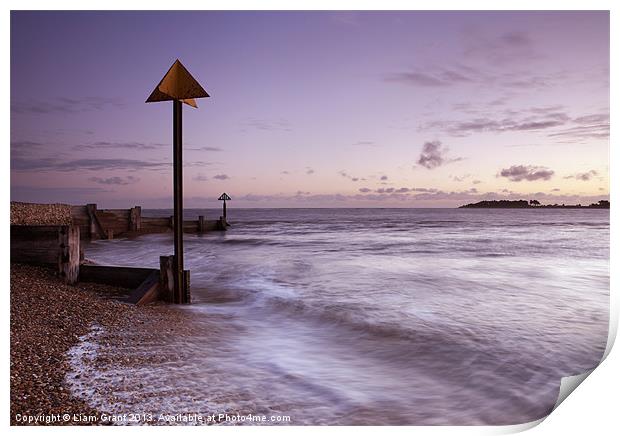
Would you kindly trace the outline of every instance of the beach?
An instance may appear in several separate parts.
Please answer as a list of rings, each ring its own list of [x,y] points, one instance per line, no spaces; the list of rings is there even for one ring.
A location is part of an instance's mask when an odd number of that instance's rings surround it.
[[[34,424],[33,419],[43,416],[50,420],[58,414],[61,418],[52,422],[39,421],[35,423],[56,425],[71,424],[100,424],[100,411],[71,393],[84,375],[72,365],[70,352],[94,326],[107,333],[98,338],[100,343],[109,345],[111,349],[132,348],[148,342],[156,342],[168,336],[182,333],[188,326],[188,314],[165,305],[154,305],[139,307],[118,302],[104,297],[119,291],[106,285],[82,283],[76,286],[64,285],[51,269],[15,264],[11,264],[11,338],[11,368],[10,372],[11,388],[11,425]],[[94,365],[103,368],[110,365],[123,366],[135,365],[140,358],[112,361],[102,354]],[[113,401],[113,393],[99,390],[96,395]],[[63,420],[64,414],[69,414],[70,420]],[[73,359],[73,364],[80,363]]]
[[[267,421],[222,421],[227,424],[368,425],[498,425],[528,422],[547,415],[555,403],[561,378],[591,369],[600,361],[607,335],[609,284],[609,214],[602,210],[560,210],[482,211],[461,209],[429,210],[280,210],[237,210],[230,231],[186,235],[187,265],[191,271],[192,305],[153,304],[134,306],[112,299],[128,290],[82,282],[69,287],[51,269],[13,264],[11,270],[11,419],[13,424],[219,424],[218,415],[264,417]],[[160,254],[172,252],[171,233],[84,242],[85,257],[96,264],[156,268]],[[68,422],[23,421],[27,417],[67,415]],[[187,210],[185,216],[214,215],[213,210]],[[151,210],[151,216],[168,215],[168,210]]]

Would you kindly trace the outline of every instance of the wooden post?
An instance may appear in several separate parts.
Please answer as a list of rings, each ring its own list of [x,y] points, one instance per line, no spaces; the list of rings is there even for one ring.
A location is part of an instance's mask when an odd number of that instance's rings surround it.
[[[223,217],[225,221],[226,219],[227,214],[226,207],[226,201],[224,198],[223,203]]]
[[[79,276],[80,254],[80,235],[79,226],[73,225],[68,226],[59,226],[59,256],[58,263],[59,273],[67,284],[73,284],[77,282]]]
[[[182,292],[188,287],[184,285],[183,252],[183,178],[182,155],[182,104],[184,103],[197,108],[196,99],[210,96],[177,59],[145,102],[172,101],[173,107],[173,190],[174,215],[173,219],[174,241],[174,266],[173,270],[175,277],[174,283],[176,296],[181,296]]]
[[[90,239],[97,239],[98,237],[98,231],[97,224],[94,218],[95,214],[96,214],[97,206],[96,204],[87,204],[86,206],[89,218],[89,235]]]
[[[220,216],[220,218],[217,224],[218,231],[219,230],[226,230],[227,225],[226,223],[226,219],[224,216]]]
[[[205,220],[204,216],[199,216],[198,219],[198,231],[201,233],[205,232],[206,226]]]
[[[183,238],[184,234],[183,223],[183,176],[182,153],[182,102],[179,100],[173,100],[173,177],[174,209],[174,257],[175,293],[179,298],[179,304],[185,299],[182,296],[186,287],[184,284],[184,261]]]
[[[113,240],[114,238],[114,234],[113,229],[108,229],[107,232],[107,239],[109,240]]]
[[[129,230],[132,231],[140,231],[141,229],[141,208],[140,206],[136,206],[130,209],[129,222]]]
[[[174,229],[174,218],[175,217],[171,216],[169,218],[169,227],[172,229]]]
[[[174,285],[173,262],[173,256],[160,256],[160,282],[161,298],[165,301],[169,302],[176,303],[174,293]]]
[[[184,287],[182,295],[182,299],[181,303],[184,304],[189,304],[191,303],[190,282],[190,271],[188,270],[184,270],[183,273],[183,285]]]

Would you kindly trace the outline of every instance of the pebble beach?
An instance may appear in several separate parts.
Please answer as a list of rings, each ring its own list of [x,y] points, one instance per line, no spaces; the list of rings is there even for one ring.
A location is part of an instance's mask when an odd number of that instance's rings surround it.
[[[69,385],[78,381],[82,375],[70,366],[68,352],[96,325],[108,332],[102,340],[117,348],[130,347],[180,331],[185,328],[188,315],[169,306],[156,304],[142,307],[133,306],[107,298],[118,290],[105,285],[86,283],[81,283],[75,286],[66,285],[49,269],[12,263],[10,289],[11,316],[10,329],[10,381],[11,385],[10,406],[12,425],[45,424],[55,425],[72,424],[101,424],[97,418],[84,422],[80,417],[99,417],[100,411],[73,395]],[[68,421],[46,422],[40,419],[36,422],[31,417],[29,423],[26,417],[63,416],[67,414],[71,417]],[[130,365],[136,362],[112,362],[100,361],[101,366],[113,364]],[[113,402],[113,392],[109,392],[109,399]]]

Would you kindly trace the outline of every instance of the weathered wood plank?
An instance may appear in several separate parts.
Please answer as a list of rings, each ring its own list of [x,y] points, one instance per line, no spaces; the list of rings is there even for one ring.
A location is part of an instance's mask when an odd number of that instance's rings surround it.
[[[70,226],[61,226],[58,232],[58,242],[59,246],[58,267],[60,275],[66,283],[73,284],[78,281],[80,266],[80,230],[78,226],[72,225]]]
[[[139,305],[143,305],[160,299],[160,272],[154,269],[141,284],[131,292],[127,300],[128,303]]]
[[[80,272],[80,281],[98,283],[129,288],[137,288],[153,271],[157,271],[156,269],[113,266],[91,265],[82,265]]]
[[[173,303],[175,302],[174,287],[174,272],[173,274],[174,256],[160,256],[160,298],[165,301]]]

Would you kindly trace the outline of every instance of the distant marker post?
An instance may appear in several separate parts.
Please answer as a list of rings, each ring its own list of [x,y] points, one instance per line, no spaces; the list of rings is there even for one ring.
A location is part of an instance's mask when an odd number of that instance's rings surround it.
[[[226,201],[232,199],[225,193],[223,193],[218,199],[218,200],[223,201],[223,216],[225,222],[226,220],[227,214],[226,205]]]

